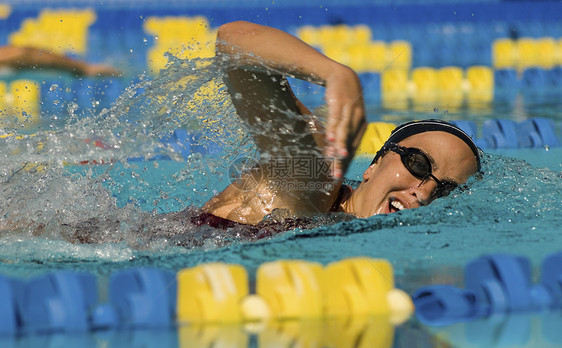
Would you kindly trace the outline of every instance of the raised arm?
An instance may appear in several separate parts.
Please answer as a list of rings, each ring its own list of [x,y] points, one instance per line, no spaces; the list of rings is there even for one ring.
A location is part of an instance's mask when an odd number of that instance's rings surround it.
[[[103,64],[93,64],[83,61],[71,58],[46,50],[30,47],[4,46],[0,48],[0,66],[5,66],[18,69],[33,68],[41,69],[42,68],[56,69],[70,72],[76,75],[93,76],[101,76],[120,75],[121,72],[110,66]]]
[[[241,93],[243,101],[234,101],[238,111],[251,125],[255,118],[266,114],[272,117],[283,117],[271,109],[282,109],[306,113],[307,111],[293,96],[290,89],[278,76],[291,75],[326,87],[325,96],[328,112],[324,142],[315,141],[327,155],[342,159],[336,166],[335,174],[338,178],[342,176],[360,140],[366,125],[362,92],[359,80],[355,72],[351,69],[330,59],[299,39],[281,30],[247,22],[239,21],[226,24],[220,27],[217,36],[217,56],[225,60],[231,68],[229,75],[229,86],[233,94]],[[265,74],[255,74],[261,70]]]

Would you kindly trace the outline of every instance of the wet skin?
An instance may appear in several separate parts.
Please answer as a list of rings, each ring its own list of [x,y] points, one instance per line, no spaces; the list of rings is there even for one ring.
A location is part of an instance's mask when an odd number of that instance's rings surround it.
[[[362,183],[352,192],[348,196],[341,205],[341,210],[362,218],[378,214],[392,213],[402,209],[413,209],[431,203],[434,199],[431,194],[438,184],[432,179],[424,181],[413,176],[405,167],[397,153],[389,151],[375,163],[365,170]],[[455,136],[445,132],[427,132],[414,135],[405,139],[398,144],[402,146],[420,148],[432,161],[432,174],[440,180],[448,180],[461,184],[466,182],[477,170],[477,164],[474,155],[468,146],[461,140]]]

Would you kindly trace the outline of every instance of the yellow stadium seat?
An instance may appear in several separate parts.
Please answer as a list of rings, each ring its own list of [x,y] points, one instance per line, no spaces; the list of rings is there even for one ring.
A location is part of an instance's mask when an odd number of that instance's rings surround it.
[[[332,44],[334,41],[334,34],[333,27],[328,25],[323,25],[318,28],[318,45],[321,47]]]
[[[525,69],[530,67],[534,67],[538,66],[538,48],[535,40],[531,38],[519,38],[516,43],[518,60],[517,68],[521,71]]]
[[[348,56],[349,62],[349,67],[350,67],[359,73],[366,72],[370,71],[369,66],[369,60],[370,58],[368,52],[368,46],[363,43],[359,43],[348,46],[347,50],[349,57]]]
[[[374,72],[381,72],[387,68],[387,62],[386,58],[387,54],[387,44],[382,41],[374,41],[369,43],[368,43],[366,48],[367,54],[367,70]]]
[[[437,85],[441,93],[455,92],[462,91],[463,85],[463,72],[460,67],[444,67],[439,69],[437,73]]]
[[[344,47],[351,42],[352,39],[350,27],[346,25],[334,25],[336,26],[329,25],[325,25],[318,28],[318,40],[320,46],[331,45],[336,45],[340,47]]]
[[[319,34],[317,28],[313,26],[307,25],[308,26],[303,26],[298,29],[297,32],[297,36],[302,40],[308,44],[312,46],[316,46],[319,45],[320,40],[319,38]]]
[[[27,126],[31,126],[35,124],[39,121],[40,113],[40,90],[37,82],[29,80],[16,80],[11,82],[10,87],[11,94],[13,98],[12,107],[16,117],[20,122]]]
[[[168,52],[179,58],[187,59],[202,58],[206,58],[214,56],[215,48],[214,43],[215,41],[216,31],[209,28],[209,22],[206,17],[201,16],[191,17],[180,16],[178,17],[169,16],[165,17],[149,17],[145,22],[143,27],[146,33],[150,34],[158,38],[154,47],[150,49],[147,56],[149,69],[154,75],[166,66],[167,58],[163,55]]]
[[[496,69],[513,68],[517,67],[517,51],[516,46],[513,40],[509,39],[498,39],[493,42],[492,49],[492,55],[493,65]]]
[[[408,103],[410,92],[408,77],[408,71],[404,69],[390,68],[381,71],[381,100],[383,108],[389,108],[395,110],[403,110],[408,108]]]
[[[372,32],[369,26],[365,25],[356,25],[350,29],[351,31],[352,41],[355,43],[365,43],[363,44],[370,42],[372,37]]]
[[[322,264],[304,261],[287,260],[264,263],[258,268],[256,276],[256,294],[261,297],[269,304],[273,318],[280,319],[313,318],[320,318],[323,314],[322,292],[323,278],[323,271]]]
[[[363,136],[360,144],[357,150],[357,154],[368,154],[374,156],[378,150],[382,147],[384,143],[388,138],[396,126],[392,123],[378,122],[374,122],[368,124],[367,128]]]
[[[325,55],[331,59],[345,65],[349,65],[350,61],[350,55],[346,50],[342,50],[338,45],[332,44],[327,44],[323,46],[323,51],[324,55]]]
[[[464,92],[463,69],[456,67],[445,67],[438,70],[437,79],[439,93],[438,96],[439,104],[443,107],[447,107],[447,111],[456,111],[463,103]]]
[[[343,24],[339,24],[341,25],[336,25],[332,27],[332,41],[344,47],[353,42],[354,37],[353,36],[353,32],[352,28],[347,25]]]
[[[387,52],[387,64],[395,68],[402,69],[410,69],[412,62],[412,49],[410,43],[406,41],[401,40],[392,41],[389,45],[389,49]]]
[[[154,47],[148,51],[147,55],[148,65],[149,71],[154,74],[160,73],[160,70],[164,69],[168,61],[164,54],[168,50],[158,47]]]
[[[429,67],[421,67],[413,69],[411,76],[412,83],[414,88],[412,98],[414,102],[419,103],[428,103],[434,102],[437,98],[438,94],[437,73],[436,69]]]
[[[555,65],[562,66],[562,38],[561,38],[556,42],[555,47],[555,57],[554,59]]]
[[[557,51],[556,42],[553,38],[549,37],[544,37],[537,40],[536,39],[537,57],[537,65],[545,69],[550,69],[556,65],[556,58]]]
[[[396,93],[405,94],[407,93],[408,75],[408,71],[404,69],[390,68],[383,71],[381,75],[381,89],[382,95]]]
[[[4,81],[0,81],[0,117],[5,113],[8,106],[7,103],[6,96],[7,98],[8,88],[7,83]]]
[[[399,110],[402,110],[408,107],[409,91],[408,71],[404,69],[390,68],[381,72],[381,100],[383,107]]]
[[[69,53],[85,54],[87,47],[87,36],[90,25],[97,19],[94,11],[90,9],[78,10],[54,10],[46,9],[41,11],[37,18],[28,18],[23,21],[19,30],[11,34],[8,40],[10,44],[17,46],[30,46],[47,49],[62,54]]]
[[[466,74],[469,85],[469,91],[468,89],[467,99],[472,102],[490,102],[493,100],[494,90],[494,76],[493,72],[489,67],[483,66],[472,66],[467,69]]]
[[[0,4],[0,19],[7,19],[10,15],[12,11],[12,7],[10,5],[6,4]]]

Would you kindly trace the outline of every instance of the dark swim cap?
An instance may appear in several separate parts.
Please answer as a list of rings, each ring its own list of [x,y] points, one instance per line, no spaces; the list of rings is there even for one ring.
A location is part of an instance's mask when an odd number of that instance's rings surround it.
[[[378,151],[371,164],[375,163],[386,151],[386,145],[390,143],[397,143],[413,135],[425,132],[436,131],[440,131],[449,133],[459,138],[469,146],[475,156],[477,163],[478,171],[481,171],[481,165],[479,151],[473,140],[462,130],[458,127],[450,123],[441,120],[433,119],[427,119],[429,120],[414,121],[408,122],[399,126],[393,130],[390,136],[383,147]]]

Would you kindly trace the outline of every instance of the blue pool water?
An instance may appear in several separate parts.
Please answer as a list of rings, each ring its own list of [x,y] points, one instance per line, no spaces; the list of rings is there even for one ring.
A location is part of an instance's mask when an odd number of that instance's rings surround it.
[[[190,236],[177,238],[175,234],[148,235],[159,214],[179,211],[191,206],[195,209],[228,184],[228,164],[238,157],[256,155],[221,87],[218,96],[211,97],[198,88],[212,85],[217,73],[209,66],[198,67],[200,72],[185,81],[179,65],[191,62],[178,62],[156,80],[142,82],[126,92],[112,109],[88,119],[78,119],[54,129],[38,129],[35,135],[16,139],[12,136],[2,140],[8,149],[1,164],[2,188],[0,195],[0,211],[5,212],[4,221],[11,221],[16,225],[3,225],[0,240],[0,274],[22,278],[27,278],[59,269],[87,271],[98,276],[102,283],[116,270],[146,266],[175,271],[207,262],[219,261],[244,265],[251,276],[261,263],[279,259],[304,259],[325,264],[351,256],[366,256],[388,259],[394,267],[397,286],[411,293],[421,286],[432,284],[463,285],[463,267],[470,260],[487,253],[505,252],[527,256],[536,269],[545,255],[561,250],[562,240],[559,224],[562,213],[562,149],[489,150],[484,156],[482,177],[470,179],[467,190],[457,192],[426,207],[388,215],[348,221],[326,218],[324,226],[286,231],[271,238],[255,241],[218,234],[207,229],[174,230],[179,227],[171,223],[169,231]],[[370,109],[369,121],[399,122],[427,117],[472,120],[480,125],[486,119],[497,117],[519,120],[538,116],[551,118],[559,131],[562,124],[559,103],[494,105],[483,111],[466,108],[449,113],[434,105],[417,111],[399,112],[375,107]],[[442,340],[463,346],[488,346],[500,337],[491,333],[490,342],[471,341],[469,332],[492,324],[479,322],[440,329],[425,327],[413,319],[396,330],[395,346],[410,346],[407,342],[425,342],[429,345]],[[184,158],[160,140],[177,127],[212,135],[217,138],[199,140],[204,153]],[[91,244],[76,243],[70,226],[93,220],[98,228]],[[368,157],[357,157],[346,177],[357,181],[370,161]],[[544,317],[508,320],[520,326],[535,320],[549,321]],[[108,146],[104,150],[83,139],[98,139]],[[107,164],[77,165],[73,163],[92,159]],[[538,342],[549,339],[531,330],[529,336]],[[44,164],[42,168],[32,166],[22,170],[22,161]],[[177,98],[173,100],[161,98],[171,91]],[[210,151],[218,140],[222,152]],[[148,230],[137,229],[148,220]],[[204,98],[193,98],[198,89]],[[166,155],[155,160],[142,159]],[[492,323],[507,323],[507,318]],[[220,129],[216,135],[210,129]]]

